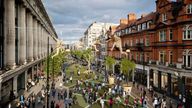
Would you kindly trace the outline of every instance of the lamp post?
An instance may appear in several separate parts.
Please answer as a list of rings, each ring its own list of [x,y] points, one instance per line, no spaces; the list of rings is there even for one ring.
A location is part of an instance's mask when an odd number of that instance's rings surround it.
[[[47,108],[49,108],[49,38],[48,36],[48,40],[47,51],[47,58],[48,56],[47,61]]]

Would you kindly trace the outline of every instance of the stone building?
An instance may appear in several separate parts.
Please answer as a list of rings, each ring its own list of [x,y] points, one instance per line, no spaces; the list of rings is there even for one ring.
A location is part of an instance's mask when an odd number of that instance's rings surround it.
[[[135,81],[148,87],[151,85],[155,90],[161,93],[166,93],[167,95],[177,99],[179,94],[188,95],[190,90],[192,90],[192,29],[192,0],[178,0],[174,1],[168,0],[156,0],[156,8],[155,12],[150,12],[152,13],[143,15],[137,19],[135,14],[129,14],[127,20],[126,27],[121,24],[117,27],[116,34],[121,37],[123,48],[125,52],[128,48],[131,51],[128,54],[128,59],[135,61],[136,65],[136,69],[134,73],[135,75]],[[117,58],[122,58],[118,49],[112,52],[108,50],[108,54]],[[110,49],[111,45],[109,45],[107,49]]]
[[[10,91],[16,91],[19,95],[21,91],[26,90],[27,84],[35,78],[33,77],[43,71],[43,61],[46,57],[48,45],[50,46],[50,50],[52,46],[54,49],[57,39],[57,35],[53,26],[45,9],[41,0],[0,0],[0,99],[1,103],[7,101],[9,97]],[[48,42],[49,39],[49,44]]]

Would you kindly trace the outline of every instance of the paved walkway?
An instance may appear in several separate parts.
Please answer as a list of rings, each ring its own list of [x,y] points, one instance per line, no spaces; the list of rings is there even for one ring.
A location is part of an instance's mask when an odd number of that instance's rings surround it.
[[[146,94],[148,101],[148,106],[149,108],[153,108],[153,101],[152,103],[153,99],[153,96],[152,98],[150,93],[149,93],[147,88],[141,85],[139,85],[139,89],[137,89],[136,85],[132,87],[131,95],[139,99],[140,101],[141,88],[145,88],[146,92]],[[169,104],[170,102],[170,98],[168,97],[166,97],[166,103],[168,108],[169,108],[170,104]],[[172,99],[173,104],[172,105],[173,108],[176,108],[177,104],[176,100],[174,100]],[[159,96],[162,97],[162,94],[155,92],[153,93],[155,93]]]

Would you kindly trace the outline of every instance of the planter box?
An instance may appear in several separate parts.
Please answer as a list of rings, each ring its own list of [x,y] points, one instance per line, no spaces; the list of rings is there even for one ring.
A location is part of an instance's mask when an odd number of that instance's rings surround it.
[[[109,85],[115,84],[114,83],[115,78],[113,77],[108,77]]]

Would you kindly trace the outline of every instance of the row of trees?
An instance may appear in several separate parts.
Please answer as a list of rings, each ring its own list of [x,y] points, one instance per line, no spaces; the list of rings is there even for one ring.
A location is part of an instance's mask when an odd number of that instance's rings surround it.
[[[92,49],[88,49],[86,50],[81,50],[83,51],[78,50],[74,51],[71,52],[71,55],[82,62],[87,64],[88,69],[89,71],[91,66],[91,62],[92,62],[94,57],[92,51]]]
[[[59,76],[57,75],[61,74],[62,66],[65,61],[67,61],[66,56],[67,56],[67,52],[65,51],[60,51],[57,55],[53,57],[54,53],[54,52],[49,55],[49,67],[48,65],[49,69],[49,74],[52,76]],[[45,61],[45,66],[44,69],[46,73],[47,71],[47,63],[48,57]]]

